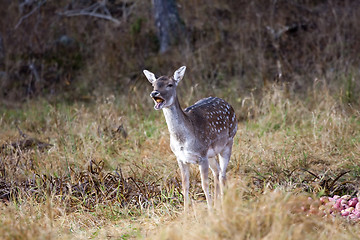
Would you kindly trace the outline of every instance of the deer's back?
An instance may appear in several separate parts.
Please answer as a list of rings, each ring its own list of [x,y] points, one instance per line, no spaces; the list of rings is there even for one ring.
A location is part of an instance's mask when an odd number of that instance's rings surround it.
[[[232,140],[236,133],[237,127],[237,122],[234,110],[231,105],[222,99],[215,97],[211,97],[202,99],[197,102],[193,105],[189,107],[184,110],[185,114],[188,116],[194,127],[194,132],[196,136],[202,140],[202,142],[206,143],[210,145],[215,144],[220,141],[225,142]]]

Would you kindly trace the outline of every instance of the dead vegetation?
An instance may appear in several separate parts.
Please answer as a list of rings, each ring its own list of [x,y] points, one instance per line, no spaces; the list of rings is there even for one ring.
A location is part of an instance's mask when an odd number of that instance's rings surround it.
[[[137,213],[133,209],[141,211],[158,205],[162,202],[166,203],[169,199],[165,198],[171,194],[162,192],[163,188],[168,189],[172,189],[173,194],[180,194],[179,184],[176,179],[166,182],[162,182],[160,187],[160,179],[152,181],[147,181],[140,176],[133,170],[124,176],[120,165],[112,172],[104,170],[104,160],[97,161],[91,159],[87,164],[87,170],[75,169],[71,166],[68,167],[68,171],[61,176],[54,176],[50,174],[45,174],[37,172],[40,166],[34,166],[32,158],[35,156],[30,152],[36,151],[42,155],[52,147],[52,144],[45,143],[37,139],[29,137],[18,128],[19,132],[23,139],[13,142],[3,144],[0,148],[0,199],[5,203],[21,201],[21,199],[31,198],[37,201],[38,203],[45,202],[49,196],[58,200],[69,212],[75,211],[80,207],[87,211],[93,211],[98,205],[107,205],[118,204],[119,207],[128,209],[128,214],[131,215]],[[26,173],[28,169],[32,173]],[[172,201],[178,201],[178,199],[172,199]],[[142,169],[135,164],[141,171]]]
[[[175,160],[169,148],[165,122],[160,113],[151,111],[151,101],[148,114],[134,114],[132,109],[123,110],[124,97],[117,99],[106,97],[96,103],[85,106],[81,103],[60,106],[38,101],[35,105],[43,108],[34,107],[31,101],[22,109],[2,112],[1,122],[3,126],[0,159],[0,190],[3,210],[15,208],[12,213],[26,221],[26,215],[20,217],[16,205],[27,209],[25,214],[32,214],[31,206],[44,205],[50,208],[38,216],[49,222],[35,227],[43,234],[50,232],[56,240],[59,234],[50,228],[51,224],[56,225],[62,234],[76,226],[75,232],[68,235],[70,239],[80,235],[85,238],[96,232],[98,238],[108,235],[114,238],[124,235],[154,237],[158,235],[153,232],[164,231],[162,237],[179,238],[188,234],[202,238],[241,236],[260,238],[267,236],[271,239],[299,238],[304,230],[307,237],[324,238],[333,232],[331,226],[336,225],[340,235],[349,236],[344,229],[356,232],[355,226],[344,219],[324,219],[320,216],[307,216],[307,212],[299,210],[309,195],[315,199],[324,195],[340,194],[359,195],[359,116],[357,111],[328,94],[313,94],[309,96],[309,104],[305,104],[296,97],[286,97],[287,90],[275,84],[268,92],[264,92],[262,101],[250,98],[244,104],[238,103],[237,111],[249,112],[250,119],[240,122],[228,171],[231,184],[227,192],[224,211],[215,213],[222,222],[203,217],[202,209],[205,205],[198,174],[192,174],[190,194],[193,204],[193,212],[189,215],[181,215],[183,197],[180,192],[180,174]],[[127,229],[122,232],[111,224],[129,224],[137,229]],[[174,226],[180,222],[184,227],[184,231],[176,230],[179,235],[174,235]],[[289,231],[299,223],[301,231]],[[34,226],[26,222],[27,234]],[[317,232],[311,227],[314,222],[321,231]],[[118,130],[120,125],[126,133],[126,138]],[[248,228],[239,227],[249,221]],[[81,227],[76,224],[82,218]],[[28,140],[35,144],[25,144]],[[169,233],[163,226],[169,227]],[[257,233],[259,227],[264,230]]]
[[[326,218],[317,215],[307,214],[304,209],[309,208],[311,202],[303,195],[290,194],[277,191],[271,191],[258,196],[254,201],[246,201],[246,195],[247,187],[243,184],[247,182],[243,180],[237,180],[231,184],[242,185],[241,187],[232,185],[232,189],[236,189],[238,191],[229,191],[226,197],[221,214],[217,212],[216,217],[212,218],[204,217],[206,213],[199,210],[195,213],[181,216],[169,226],[160,234],[152,239],[262,239],[328,239],[330,235],[331,238],[352,239],[356,239],[359,233],[358,225],[347,222],[339,218],[330,217]]]
[[[343,218],[325,218],[302,211],[302,205],[309,209],[308,197],[315,199],[323,195],[344,194],[359,195],[360,177],[359,46],[358,1],[216,1],[178,1],[178,8],[189,35],[189,41],[160,55],[150,9],[151,1],[27,1],[20,9],[18,1],[2,1],[0,11],[4,19],[0,24],[0,235],[5,239],[130,239],[139,238],[172,239],[310,239],[356,239],[359,234],[358,225]],[[223,97],[234,106],[239,123],[228,173],[230,183],[222,210],[214,212],[214,219],[203,213],[205,205],[198,174],[192,174],[190,194],[193,204],[192,212],[183,215],[178,166],[170,149],[166,126],[161,113],[154,111],[149,97],[150,89],[141,72],[146,67],[163,74],[180,65],[187,65],[189,73],[178,90],[185,107],[208,95]],[[94,11],[118,20],[120,25],[98,17],[82,15]],[[79,13],[76,17],[64,16]]]
[[[33,198],[40,203],[45,201],[49,197],[58,198],[59,202],[65,206],[70,212],[79,207],[91,211],[100,204],[113,204],[117,203],[120,207],[129,209],[129,214],[132,215],[131,209],[145,209],[158,204],[161,200],[161,188],[157,182],[145,182],[135,176],[124,178],[121,169],[105,173],[102,168],[103,162],[97,164],[90,160],[88,171],[75,171],[70,168],[70,176],[55,177],[51,176],[34,174],[33,177],[23,181],[8,181],[6,178],[6,172],[3,168],[2,174],[3,178],[0,181],[0,198],[5,203],[25,198]]]

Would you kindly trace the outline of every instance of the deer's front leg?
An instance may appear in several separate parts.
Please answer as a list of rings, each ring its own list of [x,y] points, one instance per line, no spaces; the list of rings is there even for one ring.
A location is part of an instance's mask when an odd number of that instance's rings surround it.
[[[181,162],[183,161],[178,160],[178,164],[181,172],[182,184],[182,191],[184,199],[184,210],[186,211],[188,208],[190,204],[189,193],[189,164],[185,163]]]

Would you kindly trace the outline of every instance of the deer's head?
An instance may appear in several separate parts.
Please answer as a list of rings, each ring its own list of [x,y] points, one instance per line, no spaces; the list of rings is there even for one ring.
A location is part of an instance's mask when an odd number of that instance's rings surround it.
[[[150,95],[154,101],[155,105],[154,108],[157,110],[168,107],[172,106],[174,104],[176,97],[176,88],[178,84],[182,79],[184,75],[186,68],[184,65],[174,72],[174,75],[170,77],[164,76],[157,78],[155,76],[151,71],[145,70],[143,71],[145,75],[148,80],[153,86],[153,90]]]

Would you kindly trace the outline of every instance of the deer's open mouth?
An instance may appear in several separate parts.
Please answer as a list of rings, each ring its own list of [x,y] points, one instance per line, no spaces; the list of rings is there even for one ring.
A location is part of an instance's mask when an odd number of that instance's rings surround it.
[[[153,107],[157,110],[160,110],[163,106],[165,102],[165,100],[160,97],[153,97],[154,103],[155,101],[155,106]]]

